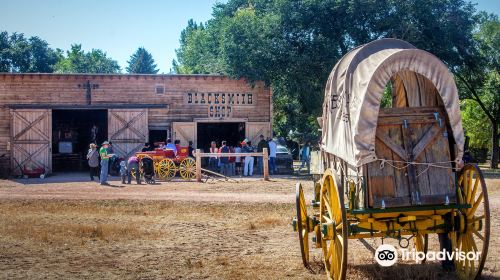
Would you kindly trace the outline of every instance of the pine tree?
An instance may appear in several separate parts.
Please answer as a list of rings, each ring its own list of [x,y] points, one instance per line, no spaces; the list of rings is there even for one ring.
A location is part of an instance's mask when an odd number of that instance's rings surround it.
[[[133,74],[154,74],[158,73],[159,69],[156,69],[157,65],[156,65],[152,56],[144,47],[139,47],[135,53],[131,56],[128,62],[128,66],[126,68],[127,72]]]

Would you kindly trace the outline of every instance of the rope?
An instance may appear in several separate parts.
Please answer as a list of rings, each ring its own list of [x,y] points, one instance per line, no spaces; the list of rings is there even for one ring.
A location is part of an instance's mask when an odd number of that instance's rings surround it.
[[[441,164],[447,164],[456,162],[454,161],[433,162],[431,163],[413,162],[392,160],[377,158],[376,160],[380,161],[380,169],[384,168],[386,164],[396,169],[397,170],[401,170],[405,169],[411,165],[418,166],[418,165],[427,167],[422,171],[415,177],[418,177],[429,170],[431,168],[430,167],[446,169],[451,169],[455,171],[457,171],[460,169],[448,166],[444,166]],[[398,166],[398,163],[403,164],[402,166]]]

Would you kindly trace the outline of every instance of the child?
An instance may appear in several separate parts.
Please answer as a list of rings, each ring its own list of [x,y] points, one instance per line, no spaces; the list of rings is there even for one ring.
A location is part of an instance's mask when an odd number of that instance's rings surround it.
[[[125,179],[126,181],[127,174],[127,170],[125,161],[122,160],[120,163],[120,175],[122,180],[122,184],[125,184],[126,183]]]

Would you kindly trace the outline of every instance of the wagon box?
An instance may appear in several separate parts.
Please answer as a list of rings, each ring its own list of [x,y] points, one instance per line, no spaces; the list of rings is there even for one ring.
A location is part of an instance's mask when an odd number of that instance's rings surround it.
[[[301,183],[296,185],[296,204],[297,216],[294,220],[294,228],[298,233],[303,262],[306,268],[309,264],[309,233],[316,248],[322,248],[328,279],[342,279],[346,277],[348,240],[364,238],[396,238],[404,248],[412,239],[416,250],[426,253],[428,234],[438,234],[443,249],[449,252],[470,253],[480,253],[480,257],[473,260],[463,259],[446,259],[442,265],[455,269],[462,279],[479,279],[486,259],[489,241],[490,217],[487,190],[481,171],[476,165],[463,165],[464,139],[457,89],[453,77],[446,67],[438,58],[403,41],[394,39],[381,39],[356,48],[345,55],[333,68],[326,85],[322,116],[319,120],[322,133],[320,146],[322,150],[313,157],[315,170],[315,199],[312,204],[316,212],[309,217]]]

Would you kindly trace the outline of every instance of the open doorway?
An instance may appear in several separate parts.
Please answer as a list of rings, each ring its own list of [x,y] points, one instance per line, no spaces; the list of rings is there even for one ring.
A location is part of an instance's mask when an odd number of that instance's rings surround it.
[[[168,134],[168,130],[164,129],[166,130],[149,130],[149,143],[152,145],[154,145],[154,143],[161,142],[165,142],[169,135]]]
[[[226,140],[228,145],[235,146],[245,138],[245,123],[197,123],[197,148],[202,149],[205,151],[208,151],[210,146],[211,141],[216,141],[218,147],[220,146],[222,141]]]
[[[86,162],[86,156],[90,143],[95,143],[99,146],[103,141],[107,140],[108,135],[107,118],[107,110],[53,110],[52,115],[52,152],[53,172],[70,171],[83,171],[88,169]]]

